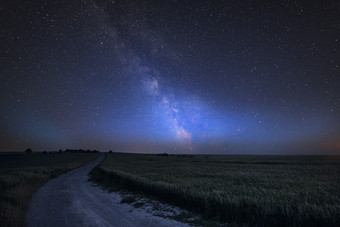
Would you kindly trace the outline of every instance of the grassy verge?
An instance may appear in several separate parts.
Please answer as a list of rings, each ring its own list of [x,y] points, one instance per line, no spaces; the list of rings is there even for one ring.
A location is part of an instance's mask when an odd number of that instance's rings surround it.
[[[32,154],[0,155],[0,226],[25,226],[25,212],[27,211],[31,198],[35,191],[50,179],[58,176],[93,160],[99,157],[99,154],[86,154],[57,153],[53,154]]]
[[[171,156],[167,157],[151,155],[125,154],[109,154],[105,160],[91,172],[92,179],[106,187],[120,187],[134,191],[141,192],[154,196],[161,200],[172,204],[181,206],[201,214],[206,218],[218,220],[236,224],[244,224],[266,226],[272,225],[279,226],[337,226],[340,222],[340,156],[316,157],[317,156],[294,157],[246,156],[197,156],[185,157]]]

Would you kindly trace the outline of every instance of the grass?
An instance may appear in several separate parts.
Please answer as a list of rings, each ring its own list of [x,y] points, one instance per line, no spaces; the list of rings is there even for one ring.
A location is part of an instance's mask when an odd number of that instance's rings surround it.
[[[133,154],[118,154],[112,153],[96,168],[91,173],[91,179],[107,188],[118,187],[123,188],[153,196],[163,201],[186,208],[203,215],[206,219],[217,220],[234,224],[241,224],[267,226],[336,226],[340,224],[340,156],[201,156],[164,156]]]
[[[61,153],[57,153],[53,154],[6,154],[0,155],[0,226],[25,226],[25,213],[27,210],[32,196],[36,191],[40,187],[50,179],[85,164],[86,163],[99,157],[99,154],[83,154]]]

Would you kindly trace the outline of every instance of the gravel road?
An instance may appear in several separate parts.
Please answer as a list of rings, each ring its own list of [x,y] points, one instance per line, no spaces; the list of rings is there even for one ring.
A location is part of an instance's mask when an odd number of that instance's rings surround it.
[[[94,185],[88,181],[88,173],[97,165],[101,162],[104,157],[103,155],[101,158],[87,165],[69,172],[56,178],[51,180],[37,191],[34,195],[30,204],[29,209],[26,215],[26,219],[28,226],[49,226],[47,227],[60,226],[123,226],[188,226],[173,220],[159,217],[146,212],[141,209],[137,209],[128,204],[120,204],[121,196],[117,193],[109,193]]]

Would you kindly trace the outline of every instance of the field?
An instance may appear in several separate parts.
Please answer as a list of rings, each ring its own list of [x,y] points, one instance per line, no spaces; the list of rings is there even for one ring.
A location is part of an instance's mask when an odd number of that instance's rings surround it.
[[[24,216],[32,196],[36,190],[50,179],[86,163],[99,157],[99,154],[87,153],[56,153],[52,154],[6,154],[0,155],[0,226],[24,226]]]
[[[153,196],[159,199],[188,209],[202,215],[206,219],[223,221],[227,223],[266,226],[339,226],[340,222],[340,156],[206,156],[202,155],[192,156],[180,156],[129,154],[120,154],[112,153],[96,168],[92,172],[92,179],[106,187],[117,188],[123,188]]]

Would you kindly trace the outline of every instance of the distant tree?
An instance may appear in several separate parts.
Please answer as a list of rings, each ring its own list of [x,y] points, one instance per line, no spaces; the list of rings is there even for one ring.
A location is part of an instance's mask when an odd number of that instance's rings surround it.
[[[109,153],[112,153],[112,150],[110,150]]]
[[[43,154],[47,154],[47,151],[43,151]]]
[[[25,153],[32,153],[32,149],[28,148],[25,150]]]
[[[166,157],[170,155],[166,153],[161,153],[159,154],[155,154],[158,156],[162,156]]]
[[[62,149],[59,149],[59,153],[62,153]]]

